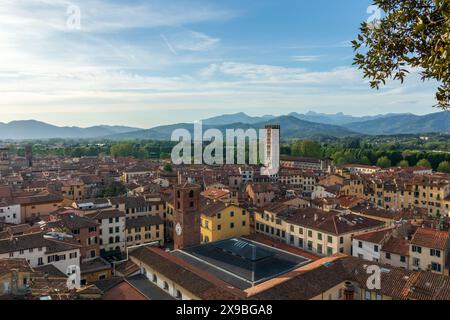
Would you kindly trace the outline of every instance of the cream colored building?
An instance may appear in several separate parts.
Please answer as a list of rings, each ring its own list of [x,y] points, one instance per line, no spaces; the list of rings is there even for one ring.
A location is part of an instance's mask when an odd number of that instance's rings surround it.
[[[409,252],[410,242],[404,239],[391,237],[382,247],[381,250],[380,259],[381,263],[388,265],[405,269],[409,269],[409,263],[410,259]]]
[[[68,179],[70,180],[66,180],[62,181],[61,192],[65,199],[69,201],[68,203],[72,203],[74,201],[80,200],[84,199],[85,195],[86,195],[84,183],[81,180],[77,179]]]
[[[364,217],[360,217],[353,214],[345,214],[334,211],[326,212],[315,208],[299,209],[291,208],[284,206],[261,213],[255,212],[255,231],[273,238],[279,240],[321,256],[330,256],[337,253],[351,254],[352,248],[352,238],[356,235],[383,228],[385,225],[383,222]]]
[[[422,270],[449,275],[446,262],[449,251],[449,231],[442,231],[426,228],[418,228],[411,240],[409,251],[409,269],[414,270]]]
[[[416,207],[426,209],[428,214],[433,216],[444,215],[448,216],[450,212],[449,206],[450,202],[450,177],[441,175],[418,175],[410,179],[399,178],[389,181],[385,181],[381,178],[376,178],[365,182],[365,187],[364,198],[381,207],[388,209],[403,209]]]
[[[42,192],[42,193],[26,195],[15,197],[14,201],[18,204],[20,204],[21,216],[21,223],[23,223],[39,218],[47,217],[53,212],[63,207],[64,197],[46,192]]]
[[[157,242],[160,246],[164,245],[164,221],[158,216],[140,216],[142,217],[131,218],[126,220],[126,246],[128,247],[140,245],[150,243]]]
[[[27,289],[31,282],[33,271],[26,259],[20,258],[22,259],[0,259],[0,296],[15,295],[19,295],[25,293]]]
[[[127,218],[133,218],[145,216],[158,216],[162,218],[164,217],[164,213],[166,209],[166,202],[159,200],[149,200],[142,196],[132,196],[128,197],[124,197],[112,198],[110,200],[112,207],[125,213]]]
[[[121,177],[121,181],[125,183],[127,183],[131,181],[136,178],[148,175],[152,173],[153,171],[147,168],[138,166],[135,166],[135,167],[128,169],[124,171]]]

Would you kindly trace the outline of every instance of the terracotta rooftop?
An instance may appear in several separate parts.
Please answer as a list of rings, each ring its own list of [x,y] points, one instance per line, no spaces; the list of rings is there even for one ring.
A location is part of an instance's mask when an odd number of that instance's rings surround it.
[[[226,204],[220,201],[202,201],[201,207],[200,210],[201,214],[203,214],[209,217],[215,216],[218,213],[228,207],[227,206]]]
[[[34,233],[32,234],[23,235],[19,236],[15,236],[11,238],[0,240],[0,253],[16,252],[21,250],[25,250],[39,248],[47,248],[47,252],[60,252],[79,249],[81,246],[70,241],[60,241],[52,239],[44,238],[44,233]]]
[[[250,183],[247,188],[251,188],[255,193],[264,193],[273,192],[274,190],[274,188],[272,184],[270,183]]]
[[[131,252],[130,256],[138,261],[142,262],[176,283],[180,286],[202,299],[213,300],[234,300],[239,299],[241,291],[234,288],[230,288],[230,285],[215,277],[195,267],[181,259],[157,248],[141,247]]]
[[[364,200],[355,196],[339,196],[337,199],[339,203],[340,206],[344,208],[348,208],[360,203],[364,201]]]
[[[129,260],[117,265],[116,265],[115,269],[116,273],[117,273],[125,277],[127,277],[139,271],[140,270],[139,266],[130,260]]]
[[[60,195],[55,194],[46,191],[39,193],[35,194],[31,194],[23,196],[21,195],[17,197],[15,197],[15,201],[19,204],[24,205],[28,205],[37,204],[48,203],[61,202],[65,199]]]
[[[35,266],[34,271],[42,273],[51,277],[67,278],[67,275],[62,272],[53,265],[52,264],[48,264],[40,267],[36,267]]]
[[[81,274],[109,270],[111,269],[111,264],[107,262],[107,261],[100,257],[98,257],[92,260],[84,261],[80,264]]]
[[[350,281],[360,287],[397,300],[450,300],[450,277],[430,272],[416,272],[384,265],[377,262],[370,262],[381,267],[381,289],[367,289],[368,280],[372,273],[367,272],[367,261],[339,254],[334,256],[319,260],[293,271],[290,276],[286,275],[281,279],[273,279],[271,283],[266,283],[248,290],[251,299],[262,300],[302,300],[311,299],[346,281]]]
[[[97,227],[98,223],[90,218],[88,217],[83,217],[76,214],[70,213],[71,214],[62,215],[59,220],[49,222],[48,225],[49,228],[68,228],[72,230],[74,229],[87,228]]]
[[[387,241],[382,247],[381,251],[383,251],[404,256],[409,256],[409,248],[410,242],[407,240],[392,237],[392,238]]]
[[[126,220],[126,227],[127,229],[143,227],[149,226],[160,225],[164,224],[164,221],[158,216],[139,216],[141,217],[131,218]]]
[[[449,231],[439,231],[434,229],[426,228],[418,228],[411,241],[411,244],[425,247],[429,248],[433,248],[445,251],[448,247],[449,235]]]
[[[383,209],[371,206],[363,205],[359,205],[355,206],[350,209],[352,212],[359,213],[364,215],[382,218],[387,219],[394,219],[395,215],[396,214],[392,211]]]
[[[389,228],[391,229],[385,229],[372,232],[369,232],[354,236],[354,239],[369,242],[371,243],[382,244],[387,237],[392,233],[393,229]]]
[[[32,272],[32,270],[26,259],[0,259],[0,277],[11,272],[11,270],[15,269],[19,271],[20,272]]]
[[[219,199],[228,195],[231,192],[219,189],[207,189],[206,191],[202,192],[202,196],[209,198],[215,199]]]
[[[141,301],[148,300],[144,295],[129,283],[123,279],[121,282],[112,287],[107,290],[105,290],[103,295],[102,300],[119,301],[129,300],[134,301]]]
[[[123,171],[125,172],[128,173],[141,173],[141,172],[145,173],[153,171],[153,169],[147,167],[141,166],[136,166],[129,168]]]
[[[94,213],[86,214],[86,216],[94,220],[99,220],[108,219],[112,218],[125,217],[125,213],[119,210],[102,210]]]
[[[339,235],[360,230],[380,228],[384,226],[383,222],[365,217],[363,217],[353,214],[341,214],[335,211],[327,212],[316,209],[307,208],[305,209],[299,209],[291,214],[291,216],[286,218],[287,222],[300,226],[309,228],[328,233]]]

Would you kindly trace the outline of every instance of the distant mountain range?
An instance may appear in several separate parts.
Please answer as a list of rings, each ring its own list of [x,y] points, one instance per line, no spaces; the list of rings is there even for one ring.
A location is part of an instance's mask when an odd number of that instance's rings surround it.
[[[422,116],[419,116],[411,114],[399,114],[367,121],[357,122],[346,124],[345,127],[354,131],[370,135],[402,134],[406,134],[429,133],[433,132],[442,133],[450,133],[450,111],[443,111],[445,112],[434,113]]]
[[[24,140],[31,139],[72,138],[88,138],[99,137],[135,131],[142,129],[123,126],[107,126],[103,125],[86,128],[72,127],[59,127],[42,122],[33,120],[26,120],[24,121],[13,121],[6,124],[0,122],[0,139],[11,139]]]
[[[326,114],[311,112],[305,114],[293,113],[283,116],[266,115],[261,117],[255,117],[242,113],[223,115],[203,120],[203,129],[216,128],[223,132],[227,129],[235,129],[262,128],[268,124],[280,124],[282,137],[286,139],[303,138],[322,136],[329,136],[338,137],[360,135],[382,135],[432,133],[450,133],[450,110],[421,116],[410,114],[393,114],[359,117],[350,116],[342,113],[332,114]],[[6,124],[0,122],[0,140],[13,139],[21,140],[30,139],[71,138],[105,138],[117,140],[136,139],[144,139],[165,140],[170,139],[172,132],[176,129],[183,128],[193,132],[193,124],[184,123],[154,127],[150,129],[144,129],[122,126],[95,126],[87,128],[73,127],[60,127],[33,120],[15,121]]]
[[[311,111],[305,114],[301,114],[294,112],[288,115],[307,121],[320,123],[338,125],[344,125],[352,123],[379,119],[388,118],[397,114],[387,114],[381,115],[356,117],[350,115],[346,115],[342,112],[334,114],[330,114],[318,113]]]
[[[404,115],[402,114],[387,114],[381,115],[356,117],[342,113],[330,114],[318,113],[311,111],[304,114],[293,112],[287,115],[300,119],[311,122],[336,125],[343,125],[352,123],[372,120],[386,118],[396,115]],[[267,115],[260,117],[253,117],[241,112],[240,113],[223,115],[203,120],[203,124],[210,125],[220,125],[236,123],[240,122],[244,123],[253,124],[270,120],[277,118],[277,116],[271,115]]]
[[[230,124],[237,123],[255,124],[261,122],[267,121],[276,118],[275,116],[271,115],[267,115],[260,117],[253,117],[246,114],[242,112],[238,113],[218,116],[210,118],[203,120],[203,125],[209,125],[213,126]]]
[[[269,124],[279,124],[281,127],[281,134],[284,139],[305,138],[317,136],[330,136],[339,137],[357,135],[357,133],[346,128],[327,124],[315,123],[306,121],[290,116],[281,116],[279,117],[274,117],[269,120],[265,120],[257,122],[253,119],[246,123],[242,122],[228,123],[218,125],[204,124],[211,122],[203,121],[203,130],[205,131],[212,128],[220,130],[225,135],[226,129],[246,129],[251,128],[260,129]],[[172,132],[176,129],[185,129],[192,133],[195,125],[184,123],[179,124],[155,127],[155,128],[110,136],[109,138],[121,140],[134,139],[145,139],[170,140]],[[218,123],[216,119],[211,123]],[[229,115],[226,119],[232,119]]]

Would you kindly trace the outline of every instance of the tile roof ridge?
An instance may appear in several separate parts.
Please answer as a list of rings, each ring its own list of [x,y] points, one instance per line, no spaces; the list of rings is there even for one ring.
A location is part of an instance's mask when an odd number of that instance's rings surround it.
[[[412,273],[401,291],[401,295],[406,299],[411,291],[411,289],[417,282],[419,278],[420,272],[412,272]]]
[[[124,277],[122,281],[113,287],[113,288],[121,284],[123,283],[121,282],[124,282],[131,286],[134,289],[142,296],[146,299],[148,300],[152,300],[148,297],[142,292],[134,285]]]
[[[159,248],[151,247],[142,247],[143,250],[147,250],[152,252],[158,255],[171,261],[193,273],[207,281],[208,281],[226,291],[236,296],[241,298],[245,298],[240,290],[220,279],[214,276],[209,274],[197,267],[192,265],[184,260],[165,251]]]
[[[334,215],[332,216],[334,228],[335,230],[335,234],[339,234],[339,232],[336,221],[336,218],[339,218],[339,215]]]
[[[249,288],[243,291],[250,297],[259,294],[272,288],[287,282],[305,273],[309,272],[318,268],[327,263],[334,262],[343,258],[347,257],[347,255],[338,253],[332,256],[325,257],[321,259],[317,260],[301,266],[284,274],[268,280],[257,285]]]
[[[43,236],[43,239],[46,241],[54,242],[56,243],[68,245],[79,248],[83,247],[82,246],[82,245],[77,243],[73,243],[67,242],[63,240],[60,240],[52,238],[44,238],[44,234]]]

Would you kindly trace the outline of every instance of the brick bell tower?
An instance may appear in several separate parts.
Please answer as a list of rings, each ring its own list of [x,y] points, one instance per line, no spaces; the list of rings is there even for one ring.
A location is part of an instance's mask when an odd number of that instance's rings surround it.
[[[173,197],[174,201],[173,229],[174,249],[181,249],[200,244],[201,237],[200,228],[200,196],[201,188],[199,185],[188,183],[174,186],[174,193]]]

